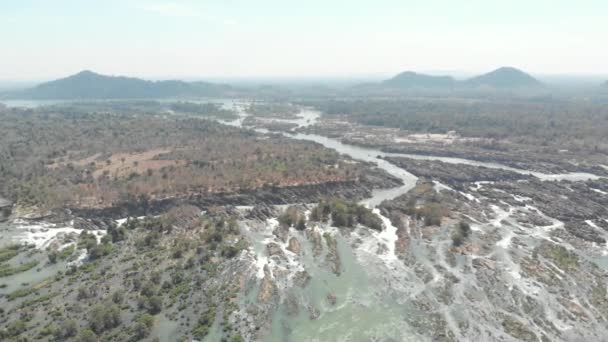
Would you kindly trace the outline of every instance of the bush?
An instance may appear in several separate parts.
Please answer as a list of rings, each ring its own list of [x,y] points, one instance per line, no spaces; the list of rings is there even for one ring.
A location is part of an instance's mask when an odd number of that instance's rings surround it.
[[[297,222],[296,226],[295,227],[297,230],[302,231],[306,229],[306,221],[304,217],[300,217]]]
[[[311,212],[310,217],[311,221],[319,221],[326,222],[330,216],[333,224],[338,227],[354,227],[357,223],[374,230],[381,231],[383,227],[381,219],[368,208],[360,205],[355,202],[350,202],[337,199],[330,201],[321,201]]]
[[[231,342],[245,342],[244,338],[241,335],[237,333],[236,335],[233,335],[230,341]]]
[[[208,308],[205,312],[203,312],[199,318],[197,325],[193,331],[193,335],[195,339],[201,340],[208,335],[209,331],[215,320],[216,312],[216,308],[212,306]]]
[[[135,323],[132,328],[131,328],[134,340],[139,340],[143,339],[149,335],[153,327],[154,323],[154,317],[148,314],[143,314],[135,318]]]
[[[57,263],[56,262],[58,258],[58,253],[55,251],[50,251],[48,254],[48,259],[51,264]]]
[[[4,277],[9,276],[27,271],[37,266],[38,265],[38,261],[33,260],[35,261],[28,262],[17,267],[13,267],[8,264],[1,264],[0,267],[0,277]]]
[[[11,259],[18,254],[20,249],[20,245],[10,245],[10,246],[0,249],[0,262],[3,262]]]
[[[98,340],[97,336],[94,332],[89,329],[84,329],[79,335],[77,340],[80,342],[97,342]]]
[[[124,298],[124,291],[122,290],[116,290],[112,295],[112,301],[116,304],[120,304],[123,302]]]
[[[120,310],[117,305],[104,306],[98,303],[89,313],[89,326],[94,332],[98,334],[111,329],[118,326],[121,322],[120,315]]]
[[[305,222],[305,219],[303,215],[296,207],[292,206],[289,206],[278,218],[278,222],[282,225],[287,227],[291,227],[298,224],[300,220],[304,220]]]
[[[12,322],[7,325],[6,330],[7,334],[12,337],[16,336],[26,331],[26,326],[25,322],[21,320],[17,320]]]
[[[162,309],[162,298],[158,296],[153,296],[149,298],[148,299],[146,303],[146,307],[149,313],[154,315],[160,313]]]
[[[54,330],[53,334],[56,339],[60,341],[65,340],[70,337],[76,336],[76,335],[78,331],[78,325],[76,321],[72,320],[68,320],[60,323],[60,325]]]
[[[453,246],[457,247],[463,244],[465,240],[469,237],[471,230],[470,226],[467,222],[463,221],[461,221],[455,226],[455,230],[452,236],[452,240]]]

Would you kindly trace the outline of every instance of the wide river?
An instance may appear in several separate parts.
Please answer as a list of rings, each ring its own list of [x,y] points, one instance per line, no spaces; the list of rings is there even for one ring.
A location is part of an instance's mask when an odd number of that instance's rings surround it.
[[[399,303],[401,299],[424,291],[424,284],[416,279],[405,266],[394,257],[394,243],[396,239],[396,229],[386,217],[381,216],[386,229],[381,233],[362,233],[360,247],[352,248],[351,241],[337,235],[339,252],[344,270],[338,278],[311,257],[306,257],[299,261],[313,278],[306,289],[294,289],[296,297],[301,298],[301,305],[307,303],[319,308],[321,317],[315,320],[309,319],[307,311],[291,317],[280,309],[273,320],[273,328],[268,340],[277,341],[298,341],[383,340],[387,338],[395,340],[419,340],[424,338],[412,333],[405,322],[408,316],[424,314],[416,313],[415,309]],[[458,163],[504,169],[534,175],[544,180],[582,180],[598,178],[592,174],[576,173],[551,175],[515,169],[501,165],[464,159],[389,153],[375,149],[346,144],[338,140],[318,135],[289,132],[283,134],[289,138],[315,142],[358,161],[369,162],[403,181],[403,185],[395,188],[374,191],[371,197],[361,202],[368,207],[375,208],[383,201],[398,197],[414,187],[418,177],[381,158],[388,156],[399,156],[418,159],[438,160],[449,163]],[[240,118],[223,124],[246,128],[242,122],[249,115],[245,112],[246,104],[228,100],[219,101],[227,108],[237,110]],[[295,123],[299,128],[315,124],[321,115],[318,111],[305,109],[297,120],[281,120]],[[12,279],[15,283],[37,281],[41,273],[32,271],[28,279]],[[374,252],[379,242],[388,246],[388,255],[381,257]],[[326,297],[329,292],[337,295],[337,304],[333,307],[327,307]],[[7,105],[34,107],[41,104],[33,102],[12,103]],[[312,248],[303,235],[300,239],[304,250]],[[172,330],[170,321],[162,320],[164,330]],[[264,246],[261,239],[255,243],[263,254]],[[170,336],[161,334],[163,340],[171,340]],[[260,133],[269,133],[263,129],[255,129]],[[421,255],[419,260],[424,263],[426,259]],[[7,232],[5,225],[3,233]]]

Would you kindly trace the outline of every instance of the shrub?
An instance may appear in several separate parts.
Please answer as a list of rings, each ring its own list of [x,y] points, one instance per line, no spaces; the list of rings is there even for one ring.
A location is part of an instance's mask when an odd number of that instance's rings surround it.
[[[104,306],[98,303],[89,313],[89,326],[92,330],[98,334],[111,329],[118,326],[121,322],[120,317],[120,310],[117,305]]]
[[[116,304],[120,304],[123,302],[124,298],[124,291],[119,289],[120,290],[116,290],[112,295],[112,301]]]
[[[457,247],[463,244],[465,240],[469,237],[471,230],[470,226],[467,222],[463,221],[461,221],[455,226],[455,230],[452,235],[452,242],[453,246]]]
[[[333,225],[340,227],[354,227],[357,223],[365,226],[371,229],[381,231],[383,227],[381,219],[369,209],[354,202],[352,202],[336,199],[331,201],[321,201],[316,207],[312,209],[310,217],[311,221],[319,221],[326,222],[331,217]]]
[[[295,227],[296,229],[301,231],[306,229],[306,221],[304,217],[300,217],[297,222],[297,223]]]
[[[26,325],[24,321],[20,320],[16,320],[8,324],[6,328],[6,331],[8,335],[13,337],[18,335],[26,331]]]
[[[72,320],[68,320],[60,323],[58,327],[54,330],[53,334],[56,339],[60,341],[62,340],[66,340],[67,338],[72,337],[76,335],[78,331],[78,325],[76,321]]]
[[[202,340],[207,334],[208,336],[209,331],[215,320],[216,312],[216,308],[212,306],[202,313],[198,320],[197,325],[193,331],[193,335],[195,339]]]
[[[97,336],[93,331],[89,329],[85,329],[80,333],[77,340],[80,342],[97,342],[98,340]]]
[[[289,206],[278,218],[279,223],[284,226],[289,227],[296,225],[300,220],[305,218],[303,216],[296,207],[292,206]]]

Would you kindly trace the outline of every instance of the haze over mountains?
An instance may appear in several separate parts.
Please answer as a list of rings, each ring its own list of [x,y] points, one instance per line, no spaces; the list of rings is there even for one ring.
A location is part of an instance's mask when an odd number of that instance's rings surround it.
[[[421,74],[409,71],[404,72],[388,80],[382,82],[382,86],[387,86],[401,88],[439,88],[462,87],[488,87],[500,89],[530,87],[540,87],[542,83],[530,75],[518,69],[510,67],[502,67],[491,72],[462,81],[458,81],[450,76],[436,76]]]
[[[442,88],[454,86],[455,82],[454,78],[450,76],[436,76],[421,74],[415,72],[409,71],[401,73],[390,79],[383,81],[382,84],[387,86],[396,87],[426,87],[431,88],[442,87]]]
[[[230,90],[231,86],[202,82],[186,82],[177,80],[157,81],[152,81],[120,76],[111,76],[101,75],[87,70],[65,78],[43,83],[35,87],[9,94],[9,97],[35,99],[83,99],[138,98],[155,98],[189,96],[219,96]]]
[[[87,70],[68,77],[40,84],[34,87],[18,91],[7,92],[0,95],[1,98],[24,99],[118,99],[164,98],[193,97],[217,97],[256,93],[262,95],[275,93],[261,86],[239,87],[224,84],[198,81],[194,82],[189,82],[177,80],[153,81],[130,77],[101,75]],[[444,91],[457,90],[493,89],[497,91],[502,91],[524,89],[542,89],[545,84],[527,73],[512,67],[502,67],[490,72],[464,80],[458,80],[451,76],[440,76],[424,74],[411,71],[406,71],[382,82],[361,84],[354,87],[366,91],[383,91],[383,89],[405,90],[410,89],[424,89]],[[608,89],[608,81],[602,85]],[[319,87],[318,92],[323,88]]]

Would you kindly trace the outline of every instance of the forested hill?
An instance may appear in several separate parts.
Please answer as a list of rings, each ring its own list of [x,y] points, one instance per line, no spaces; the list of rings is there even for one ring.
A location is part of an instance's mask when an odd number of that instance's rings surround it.
[[[413,87],[429,88],[446,87],[452,87],[454,84],[454,79],[449,76],[436,76],[421,74],[410,71],[405,72],[401,73],[394,77],[383,82],[384,85],[394,87],[408,88]]]
[[[487,86],[497,88],[507,88],[530,87],[536,87],[541,85],[541,82],[530,75],[518,69],[510,67],[502,67],[500,68],[485,74],[466,80],[465,83],[470,86]]]
[[[231,86],[202,82],[187,82],[174,80],[162,81],[151,81],[135,78],[119,76],[108,76],[95,73],[91,71],[83,71],[79,73],[65,78],[43,83],[35,87],[7,95],[12,98],[37,99],[97,99],[120,98],[156,98],[186,96],[219,96],[224,95],[231,90]]]

